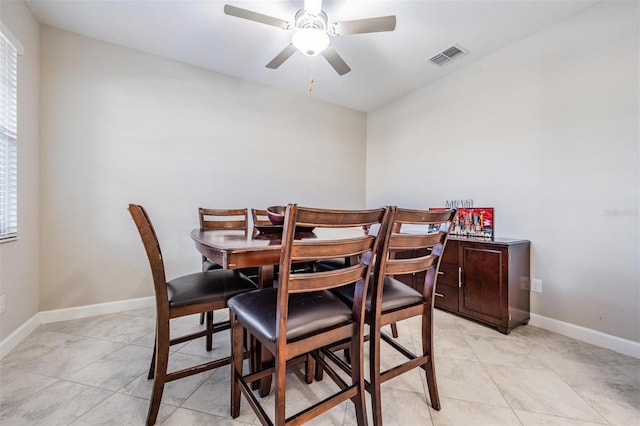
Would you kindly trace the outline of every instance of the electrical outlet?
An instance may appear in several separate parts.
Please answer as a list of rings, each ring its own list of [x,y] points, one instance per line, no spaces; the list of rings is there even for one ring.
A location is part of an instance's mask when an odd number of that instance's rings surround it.
[[[5,299],[6,299],[4,294],[2,295],[0,295],[0,314],[4,314],[5,310]]]
[[[531,281],[531,291],[534,292],[538,293],[542,293],[542,280],[533,278]]]

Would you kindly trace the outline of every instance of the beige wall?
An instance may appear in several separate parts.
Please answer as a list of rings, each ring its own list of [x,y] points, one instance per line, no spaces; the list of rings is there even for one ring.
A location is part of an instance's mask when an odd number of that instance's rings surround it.
[[[2,2],[0,4],[0,20],[22,44],[25,53],[18,58],[18,185],[19,192],[18,205],[19,240],[0,244],[0,294],[5,295],[6,301],[6,309],[0,320],[0,342],[12,332],[39,311],[39,167],[39,99],[40,35],[39,24],[33,17],[24,2]]]
[[[443,205],[445,199],[473,199],[476,206],[495,206],[497,236],[531,239],[532,246],[532,277],[542,279],[542,294],[531,293],[533,313],[638,342],[640,338],[639,159],[639,15],[637,2],[606,2],[585,11],[369,114],[367,144],[367,205],[390,203],[420,207]]]
[[[388,203],[419,207],[442,204],[445,199],[468,198],[497,209],[497,236],[529,238],[532,242],[532,275],[543,280],[543,294],[532,294],[532,312],[639,342],[639,242],[638,7],[634,2],[599,5],[367,115],[315,101],[39,25],[22,2],[0,2],[0,19],[23,43],[26,54],[20,59],[19,130],[20,240],[0,246],[0,294],[6,294],[7,310],[0,320],[0,341],[39,311],[148,296],[152,292],[144,253],[125,208],[128,202],[140,202],[147,207],[159,233],[170,277],[197,269],[199,258],[187,234],[196,221],[197,206],[260,206],[288,202],[358,208],[366,203],[372,206]]]
[[[126,208],[131,201],[145,205],[158,232],[169,278],[200,269],[200,257],[188,235],[198,224],[197,207],[262,207],[290,202],[312,205],[354,208],[365,206],[365,172],[366,116],[362,113],[276,90],[44,26],[42,30],[42,93],[41,126],[42,130],[41,205],[42,240],[40,310],[47,310],[135,298],[152,295],[149,269],[141,243]]]

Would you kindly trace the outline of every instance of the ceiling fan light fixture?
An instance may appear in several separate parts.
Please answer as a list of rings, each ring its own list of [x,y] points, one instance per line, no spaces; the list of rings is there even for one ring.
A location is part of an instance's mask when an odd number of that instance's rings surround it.
[[[302,53],[307,56],[316,56],[326,49],[330,43],[329,35],[325,31],[315,28],[302,28],[295,32],[292,38],[293,45]]]

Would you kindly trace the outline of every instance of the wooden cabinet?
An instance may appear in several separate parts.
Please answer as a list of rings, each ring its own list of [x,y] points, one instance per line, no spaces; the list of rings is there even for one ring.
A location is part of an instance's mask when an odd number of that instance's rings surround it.
[[[518,325],[529,323],[530,242],[525,240],[497,239],[490,241],[451,237],[448,242],[441,263],[435,293],[435,306],[444,310],[479,321],[497,328],[500,332],[507,334]],[[416,289],[421,291],[425,276],[415,274],[395,277]]]
[[[448,242],[441,263],[436,289],[435,306],[454,313],[477,320],[497,328],[500,332],[507,334],[518,325],[528,323],[530,303],[530,242],[525,240],[499,239],[490,241],[459,238],[451,237]]]

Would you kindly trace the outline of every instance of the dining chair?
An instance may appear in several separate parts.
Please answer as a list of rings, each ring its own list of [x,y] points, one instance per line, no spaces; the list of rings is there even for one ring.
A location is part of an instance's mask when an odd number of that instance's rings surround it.
[[[386,224],[389,208],[362,210],[336,210],[309,208],[288,204],[286,212],[279,266],[280,276],[277,288],[267,288],[245,293],[228,300],[232,326],[231,414],[234,419],[239,416],[242,393],[263,424],[301,424],[350,399],[354,403],[358,425],[366,424],[366,415],[363,367],[364,311],[363,295],[367,294],[371,265],[360,262],[349,267],[330,271],[310,271],[295,274],[291,265],[297,262],[315,261],[319,259],[358,256],[365,252],[378,250],[381,238],[367,234],[362,229],[363,225]],[[310,352],[316,362],[320,363],[337,385],[338,392],[293,415],[286,416],[286,370],[288,365],[307,360]],[[244,329],[274,356],[274,364],[243,376],[242,346]],[[318,349],[344,339],[350,342],[352,365],[349,379],[343,379],[317,353]],[[249,384],[275,373],[274,422],[269,418],[260,402],[251,390]],[[323,228],[351,228],[342,236],[337,231],[331,240],[308,238],[300,238],[295,231],[296,226]],[[353,306],[348,306],[329,290],[356,282]]]
[[[247,232],[248,228],[248,209],[212,209],[211,208],[198,208],[200,229],[203,230],[239,230]],[[221,269],[221,266],[203,256],[202,259],[202,270]]]
[[[248,209],[222,209],[198,208],[199,218],[200,230],[238,230],[247,232],[248,228]],[[222,266],[202,256],[202,271],[218,269],[222,269]],[[239,271],[257,283],[258,277],[258,268],[244,268]],[[204,323],[205,313],[200,314],[200,324]]]
[[[213,324],[213,311],[226,308],[228,299],[244,292],[256,289],[255,283],[238,271],[221,269],[194,273],[167,281],[162,254],[155,230],[144,208],[140,205],[130,204],[128,208],[139,232],[150,264],[154,286],[156,306],[156,324],[154,350],[147,379],[154,379],[146,424],[153,425],[156,421],[165,383],[222,366],[230,363],[230,357],[222,358],[178,371],[167,372],[170,346],[206,336],[208,350],[211,349],[212,334],[230,328],[230,321]],[[204,330],[187,335],[171,338],[170,327],[170,320],[180,317],[207,312],[206,326]],[[238,358],[247,357],[249,353],[240,348]]]
[[[365,318],[369,328],[369,362],[370,374],[365,386],[371,397],[373,421],[375,425],[382,425],[381,384],[417,367],[422,368],[425,372],[431,404],[435,410],[440,410],[440,405],[435,372],[433,346],[433,317],[434,295],[441,257],[448,238],[450,226],[456,214],[456,210],[415,210],[399,208],[392,208],[389,228],[393,231],[388,234],[383,242],[382,255],[375,258],[374,274],[377,282],[371,284],[365,305]],[[417,355],[381,331],[381,327],[416,316],[422,316],[421,345],[421,353]],[[383,341],[407,358],[406,362],[381,372],[381,345]],[[393,275],[426,272],[422,293],[393,278]],[[356,285],[349,287],[341,287],[333,290],[344,302],[357,306],[361,303],[354,293]],[[336,345],[330,350],[324,350],[323,354],[329,358],[346,371],[350,371],[349,366],[336,356],[334,352],[341,345]],[[321,375],[316,374],[316,378],[320,379]],[[394,255],[401,252],[403,256]]]

